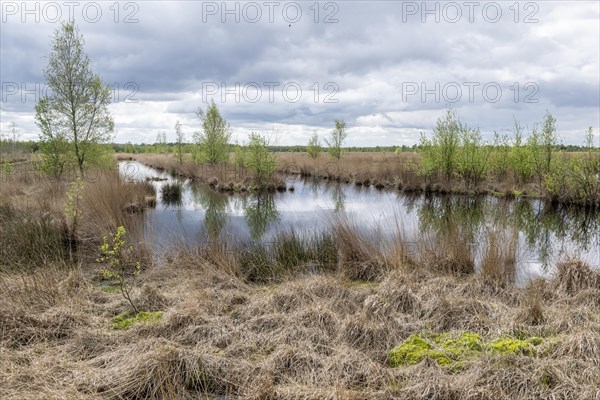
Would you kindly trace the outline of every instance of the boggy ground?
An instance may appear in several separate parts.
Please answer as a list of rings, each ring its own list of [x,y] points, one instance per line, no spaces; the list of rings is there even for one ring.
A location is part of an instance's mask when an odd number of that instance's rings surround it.
[[[594,399],[600,397],[600,275],[579,262],[561,263],[555,276],[548,281],[536,280],[523,289],[498,286],[480,276],[456,276],[414,266],[387,270],[379,279],[367,282],[345,280],[338,272],[296,275],[278,284],[251,284],[193,252],[180,251],[163,264],[148,268],[142,275],[135,294],[140,309],[164,312],[157,321],[135,323],[125,330],[116,330],[110,320],[130,307],[118,292],[105,287],[78,268],[50,266],[27,273],[2,273],[0,280],[0,399],[117,399],[215,398],[226,399],[541,399]],[[457,337],[465,332],[477,333],[486,344],[498,339],[536,338],[544,343],[539,350],[525,351],[508,347],[499,351],[482,347],[457,368],[447,368],[435,355],[391,368],[389,351],[407,339],[437,333]]]
[[[127,226],[127,239],[137,243],[136,227],[143,215],[124,212],[127,204],[145,198],[146,186],[122,182],[114,171],[84,184],[77,233],[64,238],[73,222],[64,215],[68,182],[38,181],[18,171],[0,186],[0,399],[423,399],[594,399],[600,397],[600,272],[575,260],[561,263],[551,279],[531,281],[524,289],[509,284],[515,264],[509,242],[492,246],[479,275],[474,273],[471,255],[457,241],[424,243],[418,254],[408,254],[398,242],[389,248],[369,242],[341,220],[334,223],[332,233],[305,243],[290,234],[282,236],[270,255],[251,247],[227,255],[208,249],[175,249],[155,262],[140,245],[137,256],[144,267],[132,293],[141,313],[137,322],[114,318],[132,308],[113,285],[99,278],[96,259],[102,236],[111,234],[119,224]]]

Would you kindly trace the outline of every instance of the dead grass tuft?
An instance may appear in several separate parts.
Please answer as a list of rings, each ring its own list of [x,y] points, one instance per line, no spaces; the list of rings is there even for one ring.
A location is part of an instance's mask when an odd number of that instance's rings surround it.
[[[5,310],[0,310],[0,343],[10,348],[16,348],[44,342],[60,340],[69,338],[78,327],[86,325],[87,321],[87,317],[75,313],[67,309],[54,309],[41,315],[29,315],[25,314],[20,310],[11,311]]]
[[[98,357],[90,361],[90,366],[95,371],[94,375],[88,378],[88,384],[104,397],[113,398],[151,399],[180,398],[192,392],[197,394],[210,392],[214,389],[214,384],[205,369],[200,356],[195,352],[186,351],[175,343],[162,339],[152,339],[141,340],[129,346],[120,348],[116,351]]]
[[[141,289],[140,293],[137,300],[137,307],[141,310],[151,312],[156,311],[160,311],[166,309],[170,305],[170,301],[157,289],[155,285],[151,284],[145,284]]]
[[[352,225],[350,221],[343,219],[339,219],[333,223],[333,232],[335,241],[338,247],[339,257],[338,266],[343,276],[349,280],[360,281],[373,281],[380,280],[388,269],[388,266],[379,248],[363,232]]]
[[[515,283],[517,261],[516,257],[517,243],[518,235],[513,235],[509,238],[501,237],[495,232],[490,232],[487,236],[487,244],[481,267],[481,275],[486,282],[502,287],[506,287]]]
[[[516,316],[517,323],[536,326],[541,325],[545,322],[546,319],[544,311],[542,294],[543,286],[540,282],[533,282],[528,285],[523,294],[523,303]]]
[[[582,290],[589,289],[600,289],[600,272],[594,270],[587,264],[579,260],[568,260],[563,262],[558,263],[556,267],[556,272],[552,280],[553,286],[557,289],[572,295]]]
[[[447,296],[431,300],[426,306],[425,315],[432,327],[436,331],[466,330],[478,332],[488,329],[492,326],[493,309],[490,305],[477,299],[467,298],[456,298]]]
[[[560,338],[557,345],[554,350],[553,357],[561,359],[566,357],[589,361],[594,364],[600,367],[600,333],[583,329],[579,329],[565,337]]]

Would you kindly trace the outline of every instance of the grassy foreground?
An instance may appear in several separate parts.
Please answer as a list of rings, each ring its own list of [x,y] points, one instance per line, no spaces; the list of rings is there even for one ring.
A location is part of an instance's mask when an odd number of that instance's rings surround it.
[[[83,188],[77,231],[69,234],[73,221],[64,215],[67,182],[34,182],[16,174],[0,188],[0,399],[233,399],[544,399],[594,399],[600,395],[600,272],[576,260],[560,263],[551,279],[532,281],[522,289],[505,282],[503,268],[511,264],[511,254],[492,256],[481,274],[474,274],[469,255],[454,247],[452,260],[447,255],[406,257],[400,245],[385,253],[343,224],[335,225],[331,237],[323,237],[309,246],[285,235],[266,259],[257,248],[226,255],[209,249],[176,249],[155,263],[140,244],[135,255],[144,267],[131,293],[141,313],[132,316],[130,305],[110,281],[101,280],[95,263],[101,238],[122,224],[137,244],[136,226],[143,214],[129,214],[127,205],[146,196],[146,186],[121,182],[116,175],[105,174]],[[318,253],[306,253],[310,248],[321,248]]]
[[[113,398],[216,398],[221,395],[266,399],[467,398],[490,399],[520,399],[543,398],[592,399],[600,395],[600,275],[577,263],[564,264],[551,281],[536,281],[524,289],[493,287],[477,276],[456,277],[434,273],[425,269],[389,271],[379,282],[364,283],[345,280],[335,274],[305,275],[273,286],[252,285],[189,253],[175,255],[169,263],[145,271],[136,294],[142,309],[160,311],[122,328],[113,326],[113,319],[129,307],[119,294],[105,290],[85,277],[81,270],[47,267],[28,274],[2,274],[0,281],[0,398],[9,399],[69,398],[74,399]],[[409,353],[406,363],[390,350],[414,336],[448,335],[458,337],[472,331],[485,342],[501,348],[479,346],[470,351],[468,361],[451,368],[436,354]],[[518,348],[525,339],[542,341],[539,352],[533,344]]]

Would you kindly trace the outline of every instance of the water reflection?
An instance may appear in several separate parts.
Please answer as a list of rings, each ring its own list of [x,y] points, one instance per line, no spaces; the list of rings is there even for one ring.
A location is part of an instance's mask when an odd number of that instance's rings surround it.
[[[204,226],[210,239],[215,239],[219,237],[228,220],[227,207],[229,203],[229,199],[228,196],[222,193],[211,190],[199,185],[192,185],[191,188],[193,199],[196,205],[198,205],[204,209]]]
[[[434,233],[438,238],[447,237],[460,237],[471,243],[475,241],[479,234],[484,220],[486,203],[484,199],[479,197],[469,197],[463,196],[459,197],[445,196],[426,196],[418,206],[417,215],[418,213],[420,231],[423,233],[427,232]]]
[[[227,238],[237,242],[252,240],[265,242],[272,241],[279,231],[292,229],[313,234],[330,230],[329,222],[337,214],[342,213],[367,234],[377,232],[392,236],[401,225],[403,239],[416,242],[424,236],[432,237],[432,243],[448,242],[449,238],[459,246],[468,246],[476,258],[475,265],[483,265],[488,247],[505,247],[508,260],[513,252],[522,260],[527,258],[528,272],[543,275],[549,271],[548,267],[566,255],[575,255],[594,265],[600,264],[600,213],[580,209],[558,208],[537,200],[523,198],[515,200],[502,199],[489,196],[438,196],[404,193],[310,179],[299,180],[293,182],[296,191],[287,193],[251,193],[231,195],[217,192],[204,185],[196,185],[184,182],[180,202],[173,204],[161,202],[155,210],[147,209],[147,239],[168,248],[169,241],[199,242],[207,237],[211,240]],[[137,179],[165,175],[137,163]],[[170,177],[165,181],[152,182],[158,188],[175,181]],[[458,252],[458,247],[450,246],[437,251]],[[121,163],[122,171],[131,172],[132,168]]]
[[[509,200],[490,197],[440,196],[433,197],[424,197],[422,202],[412,201],[406,203],[408,208],[416,208],[419,221],[419,229],[421,233],[432,233],[439,241],[449,237],[474,243],[484,240],[491,229],[510,232],[508,238],[522,235],[526,252],[546,270],[551,265],[565,255],[579,256],[583,253],[592,253],[589,261],[598,265],[598,248],[600,244],[600,214],[579,208],[556,207],[542,201],[525,199]]]
[[[325,186],[325,190],[329,192],[331,197],[331,200],[334,206],[334,210],[337,212],[341,212],[345,210],[345,202],[346,196],[342,187],[340,183],[332,183]]]
[[[274,194],[270,193],[256,193],[249,197],[244,207],[244,212],[249,229],[253,240],[260,240],[264,235],[271,224],[279,220],[279,216],[275,203]]]

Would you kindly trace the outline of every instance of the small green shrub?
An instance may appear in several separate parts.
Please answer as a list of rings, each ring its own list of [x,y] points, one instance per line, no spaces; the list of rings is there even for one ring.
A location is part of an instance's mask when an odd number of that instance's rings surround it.
[[[306,150],[308,154],[312,159],[316,159],[321,151],[321,147],[318,135],[319,134],[315,131],[313,135],[309,141],[306,147]]]
[[[269,142],[267,138],[257,133],[254,132],[250,134],[250,141],[248,145],[244,150],[244,153],[242,157],[245,168],[254,173],[255,177],[255,181],[261,188],[267,180],[273,177],[275,171],[278,165],[276,156],[268,150]]]
[[[126,233],[124,226],[119,226],[110,243],[105,236],[101,248],[100,246],[101,256],[95,261],[105,265],[100,271],[103,278],[111,280],[115,282],[124,298],[129,302],[136,314],[138,314],[139,310],[132,299],[131,294],[135,279],[140,274],[141,268],[140,262],[133,260],[134,247],[123,239]]]

